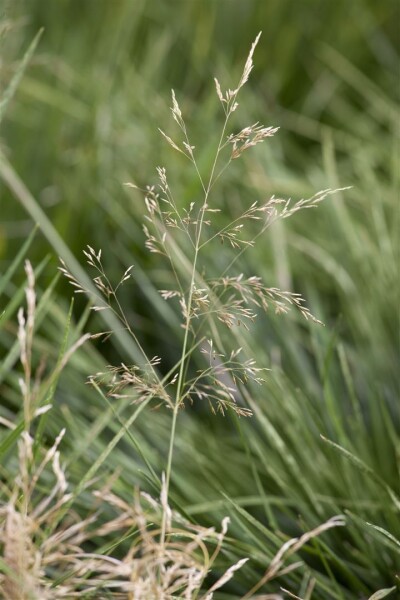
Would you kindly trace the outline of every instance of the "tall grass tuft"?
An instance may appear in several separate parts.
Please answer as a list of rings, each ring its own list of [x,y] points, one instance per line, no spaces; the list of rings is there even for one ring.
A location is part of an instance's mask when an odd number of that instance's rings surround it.
[[[170,267],[174,286],[159,292],[164,301],[175,300],[180,310],[183,335],[179,361],[161,377],[162,360],[159,356],[149,357],[126,316],[119,295],[120,288],[135,275],[133,266],[128,267],[117,282],[113,283],[103,267],[101,249],[97,251],[90,246],[84,252],[89,266],[94,271],[93,282],[97,289],[94,294],[71,273],[63,260],[60,269],[77,292],[93,296],[92,310],[96,312],[111,311],[129,333],[142,354],[141,364],[112,366],[92,377],[91,382],[97,387],[104,387],[109,398],[130,400],[134,404],[154,402],[165,405],[172,413],[167,461],[161,494],[163,509],[159,543],[163,550],[172,540],[168,531],[169,491],[173,467],[174,445],[179,412],[189,403],[199,400],[207,403],[213,413],[225,414],[229,410],[239,417],[252,415],[251,409],[244,404],[249,384],[262,385],[265,367],[257,366],[255,359],[244,356],[241,346],[227,351],[225,346],[237,344],[236,328],[249,329],[257,316],[257,309],[268,310],[272,308],[276,314],[286,313],[292,308],[297,309],[302,317],[318,325],[323,325],[309,310],[300,294],[266,286],[258,276],[245,277],[243,273],[231,275],[238,260],[274,222],[292,216],[301,210],[317,207],[326,197],[343,190],[328,189],[294,203],[274,196],[261,203],[254,202],[243,210],[234,220],[219,228],[214,226],[213,215],[220,212],[214,192],[217,183],[230,163],[252,147],[273,136],[279,128],[261,126],[257,123],[243,128],[237,133],[227,133],[230,119],[238,107],[238,93],[246,83],[253,68],[253,55],[261,33],[252,45],[237,87],[223,92],[219,81],[215,78],[216,89],[225,117],[215,154],[207,177],[201,173],[180,106],[173,90],[171,111],[180,131],[181,141],[175,141],[160,129],[167,143],[190,162],[198,178],[203,198],[180,208],[168,181],[166,168],[157,167],[159,182],[143,190],[147,213],[143,227],[147,249],[152,253],[160,255]],[[285,552],[290,548],[292,553],[309,539],[328,528],[345,524],[342,518],[334,518],[310,533],[285,545],[263,577],[246,598],[279,572]],[[208,274],[201,262],[203,248],[218,243],[227,243],[236,254],[227,255],[227,265],[219,275]],[[196,353],[203,356],[203,369],[194,371],[191,360]],[[245,227],[250,221],[257,221],[258,232],[246,237]],[[135,184],[127,183],[128,187],[138,188]],[[227,328],[220,333],[221,323]]]
[[[340,188],[313,194],[301,180],[287,184],[305,199],[293,202],[267,194],[267,199],[244,206],[239,193],[247,170],[255,189],[286,188],[282,181],[268,181],[263,164],[276,160],[266,147],[253,149],[279,129],[254,123],[244,128],[236,100],[250,73],[257,37],[235,90],[223,91],[217,79],[215,88],[225,119],[214,153],[194,147],[179,103],[172,92],[172,113],[179,134],[160,133],[177,154],[176,164],[189,183],[185,191],[172,170],[158,167],[158,184],[144,189],[146,215],[144,226],[145,244],[161,267],[149,276],[127,248],[127,240],[140,236],[131,216],[138,210],[110,202],[100,189],[101,205],[121,227],[115,246],[124,265],[118,278],[107,266],[114,257],[90,247],[84,252],[95,277],[90,280],[5,154],[0,155],[0,174],[7,187],[38,223],[55,251],[65,261],[61,268],[76,289],[92,297],[91,311],[106,322],[107,332],[81,337],[90,311],[84,307],[76,325],[69,310],[52,297],[55,280],[42,295],[34,293],[34,272],[27,262],[27,310],[18,312],[18,332],[12,319],[25,291],[13,286],[11,275],[29,246],[29,239],[0,285],[10,299],[0,317],[0,329],[7,354],[0,368],[2,391],[0,456],[2,460],[0,568],[5,597],[198,597],[205,598],[294,597],[306,599],[382,598],[392,592],[399,563],[398,518],[397,417],[389,361],[385,361],[385,317],[389,323],[393,302],[393,250],[385,206],[371,200],[366,211],[364,200],[371,189],[377,190],[382,166],[358,139],[326,130],[322,140],[326,173],[313,176],[319,187],[338,188],[342,163],[336,163],[335,142],[340,153],[350,151],[364,177],[365,193],[350,191],[353,207],[344,204]],[[326,62],[370,99],[383,134],[394,113],[389,103],[338,56],[326,49]],[[151,302],[151,331],[159,316],[156,356],[145,335],[146,322],[131,309],[133,286]],[[110,336],[123,353],[123,362],[105,369],[99,340]],[[87,119],[87,107],[62,94],[49,95],[49,100],[79,119]],[[33,51],[31,46],[0,107],[8,109]],[[279,259],[273,288],[260,237],[264,238]],[[285,112],[285,122],[315,139],[315,124]],[[336,198],[320,211],[306,211],[285,229],[282,221],[303,209],[315,207],[336,191]],[[385,316],[375,306],[370,292],[374,285],[385,290]],[[233,163],[241,176],[223,192],[217,189]],[[334,312],[329,302],[345,311],[342,322],[331,328]],[[355,355],[360,343],[367,344],[365,369]],[[294,288],[308,293],[317,319]],[[25,93],[35,92],[34,80],[28,78]],[[92,373],[89,387],[80,385],[86,372]],[[47,334],[37,333],[45,314]],[[292,286],[291,266],[300,266]],[[60,328],[66,330],[58,357]],[[260,321],[262,310],[277,314]],[[152,495],[133,491],[138,483]],[[310,225],[314,233],[320,245],[309,239]],[[347,168],[346,177],[352,181],[357,174]],[[36,276],[44,269],[45,261],[36,268]],[[231,518],[228,536],[225,514]],[[348,105],[342,115],[352,114]],[[211,414],[202,411],[208,403]]]

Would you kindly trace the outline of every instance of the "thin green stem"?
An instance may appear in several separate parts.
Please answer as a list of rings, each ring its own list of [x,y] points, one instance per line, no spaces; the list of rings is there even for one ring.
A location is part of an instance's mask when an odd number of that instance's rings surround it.
[[[173,411],[169,444],[168,457],[166,471],[165,481],[165,485],[166,495],[165,493],[166,502],[168,502],[169,486],[172,467],[172,463],[174,446],[176,426],[178,412],[179,408],[179,404],[175,404]],[[167,512],[163,506],[162,526],[161,531],[161,545],[163,548],[165,541]]]
[[[195,249],[188,300],[186,311],[186,318],[185,329],[179,373],[171,428],[168,457],[165,480],[164,499],[168,502],[174,448],[177,417],[180,405],[182,401],[182,392],[184,384],[184,376],[186,364],[186,350],[188,344],[194,288],[196,277],[198,256],[201,248],[200,242],[206,208],[209,195],[213,182],[214,175],[220,152],[222,147],[226,129],[230,114],[228,110],[219,141],[211,171],[207,188],[205,187],[196,162],[194,156],[192,161],[199,176],[204,192],[205,192],[203,205],[200,211],[200,217],[197,228]],[[166,533],[167,515],[166,510],[163,510],[163,514],[161,532],[161,546],[164,547]]]

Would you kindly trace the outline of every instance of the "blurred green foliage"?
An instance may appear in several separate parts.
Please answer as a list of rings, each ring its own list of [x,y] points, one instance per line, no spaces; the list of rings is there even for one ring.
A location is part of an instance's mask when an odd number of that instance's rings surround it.
[[[171,87],[177,92],[202,169],[209,168],[222,118],[212,78],[215,74],[225,88],[234,86],[256,32],[263,31],[250,81],[243,91],[235,123],[237,130],[255,121],[281,127],[279,134],[235,163],[225,176],[215,200],[228,217],[255,201],[274,195],[298,199],[328,187],[352,186],[351,190],[273,228],[239,264],[244,273],[261,275],[267,284],[302,292],[326,328],[308,328],[293,318],[262,317],[246,343],[258,362],[273,369],[268,385],[249,399],[255,406],[255,419],[238,422],[184,412],[178,435],[176,464],[172,483],[173,499],[186,512],[212,524],[230,509],[235,513],[230,557],[251,553],[256,564],[243,573],[234,594],[249,588],[271,552],[266,549],[264,525],[293,535],[340,511],[349,511],[349,533],[335,532],[314,546],[305,557],[322,586],[319,598],[358,598],[382,586],[394,585],[394,574],[399,568],[398,554],[365,524],[371,522],[399,536],[398,517],[385,485],[400,493],[399,473],[398,220],[399,151],[398,80],[398,4],[389,0],[264,0],[57,0],[2,1],[1,88],[10,81],[32,39],[43,26],[43,36],[1,124],[0,147],[60,237],[79,260],[86,243],[103,250],[105,268],[118,279],[128,265],[135,263],[135,283],[127,286],[124,300],[128,316],[153,352],[173,362],[182,343],[178,317],[156,292],[170,277],[160,262],[143,250],[142,198],[121,185],[128,180],[144,186],[155,181],[155,166],[166,165],[177,199],[186,205],[199,197],[198,180],[179,155],[174,156],[157,131],[159,126],[174,137],[169,108]],[[59,418],[48,424],[52,435],[66,418],[71,436],[69,466],[75,481],[79,481],[120,425],[113,412],[82,383],[86,375],[100,368],[106,360],[117,361],[122,348],[91,344],[81,350],[59,383]],[[118,491],[125,494],[135,483],[157,488],[136,446],[158,473],[163,469],[168,436],[168,413],[141,416],[133,441],[124,439],[109,459],[107,470],[122,468]],[[4,273],[35,223],[0,177],[0,266]],[[7,419],[18,411],[16,356],[12,351],[16,303],[11,301],[23,277],[22,265],[6,288],[6,318],[2,325],[1,349],[8,357],[0,375]],[[55,348],[72,292],[65,282],[58,282],[38,338],[38,348],[55,361]],[[50,260],[41,266],[40,284],[46,289],[54,279],[58,251],[43,225],[28,253],[36,266],[50,253]],[[372,477],[320,439],[321,434],[348,449],[379,477]],[[103,324],[89,317],[82,300],[75,307],[76,330],[101,328]],[[204,267],[217,270],[224,258],[218,249],[204,257]],[[121,406],[120,419],[131,410]]]
[[[288,191],[299,195],[321,184],[321,140],[332,133],[339,152],[358,160],[354,136],[371,145],[365,169],[388,171],[390,146],[381,144],[380,134],[387,133],[391,112],[383,98],[391,98],[395,88],[395,2],[341,1],[276,1],[198,0],[165,2],[132,0],[59,0],[53,3],[40,0],[3,2],[3,12],[12,25],[2,36],[2,86],[7,82],[29,42],[42,26],[45,30],[40,46],[3,125],[1,139],[15,167],[73,251],[78,254],[89,239],[95,244],[115,233],[112,203],[127,203],[120,183],[129,177],[145,184],[153,179],[154,165],[168,161],[168,151],[156,128],[168,122],[169,89],[173,87],[184,104],[186,117],[193,127],[193,139],[206,158],[215,143],[210,134],[221,117],[212,84],[212,75],[233,85],[252,39],[260,28],[264,31],[254,71],[240,124],[258,120],[282,126],[282,132],[271,150],[274,159],[265,158],[265,170],[272,181],[269,188],[278,194]],[[3,240],[1,258],[3,264],[31,228],[28,217],[11,200],[6,189],[2,188]],[[340,169],[341,177],[347,179],[348,173]],[[372,151],[379,144],[381,152]]]

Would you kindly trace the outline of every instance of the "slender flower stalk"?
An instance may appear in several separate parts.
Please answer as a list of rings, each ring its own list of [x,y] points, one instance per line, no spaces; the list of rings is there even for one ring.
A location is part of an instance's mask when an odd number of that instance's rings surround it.
[[[193,294],[195,285],[198,259],[201,248],[201,238],[206,210],[208,203],[210,193],[213,183],[215,171],[221,150],[224,144],[225,134],[230,116],[237,107],[236,99],[240,89],[247,80],[252,67],[252,56],[261,34],[259,33],[252,47],[238,86],[231,95],[227,104],[226,115],[218,145],[215,155],[204,197],[203,204],[200,210],[200,218],[196,226],[196,236],[195,247],[187,308],[187,314],[177,387],[172,419],[166,474],[166,480],[165,485],[167,498],[168,498],[172,466],[176,427],[176,423],[180,404],[182,400],[182,392],[186,362],[185,356],[186,356],[192,313]],[[200,178],[200,181],[204,189],[203,179],[200,174],[189,140],[181,113],[173,91],[173,101],[175,113],[178,113],[178,123],[183,123],[183,129],[186,140],[186,144],[190,149],[190,157]],[[163,544],[165,538],[166,522],[166,518],[164,515],[162,523],[161,539]],[[219,84],[216,79],[217,90],[221,91]],[[222,103],[226,102],[222,98]]]

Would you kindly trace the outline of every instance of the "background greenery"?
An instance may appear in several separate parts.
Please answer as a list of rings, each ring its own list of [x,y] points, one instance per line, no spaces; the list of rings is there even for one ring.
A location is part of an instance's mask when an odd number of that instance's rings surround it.
[[[216,74],[224,87],[234,86],[256,32],[263,30],[250,82],[243,91],[234,126],[239,129],[255,121],[281,127],[279,134],[232,165],[217,193],[226,218],[254,201],[274,195],[299,199],[328,187],[352,186],[351,190],[327,200],[317,211],[308,211],[275,225],[239,265],[246,274],[259,274],[268,285],[301,291],[326,328],[307,327],[295,317],[260,316],[257,328],[242,339],[259,363],[272,369],[265,387],[248,391],[254,418],[212,417],[198,406],[180,415],[171,492],[174,503],[201,523],[216,524],[225,513],[233,518],[225,558],[252,556],[223,597],[235,597],[250,588],[286,535],[295,535],[337,513],[348,513],[348,527],[325,535],[302,555],[308,567],[275,584],[304,592],[310,575],[318,579],[314,598],[363,598],[381,587],[393,587],[400,565],[398,547],[388,534],[399,537],[399,519],[392,491],[399,494],[398,313],[398,112],[398,53],[396,31],[399,9],[395,1],[193,0],[154,1],[128,0],[2,1],[1,89],[10,81],[31,41],[42,26],[45,30],[1,124],[0,148],[14,170],[14,186],[2,168],[0,187],[0,265],[4,275],[37,221],[40,226],[26,253],[40,271],[39,284],[44,295],[36,341],[37,360],[46,355],[49,366],[57,360],[61,332],[65,327],[71,292],[65,281],[56,281],[57,260],[68,248],[82,264],[81,253],[86,244],[102,249],[106,271],[116,278],[133,262],[136,276],[125,292],[125,310],[149,352],[166,358],[167,366],[177,360],[182,337],[177,313],[156,294],[169,280],[161,262],[145,251],[141,223],[143,199],[121,185],[128,180],[142,186],[155,181],[155,166],[166,165],[178,200],[185,206],[200,193],[194,172],[164,143],[157,128],[173,132],[169,111],[170,89],[175,88],[199,156],[200,169],[208,169],[222,119],[212,79]],[[118,332],[107,344],[93,342],[78,352],[62,375],[55,395],[56,411],[45,425],[43,436],[54,436],[66,420],[68,432],[63,449],[72,483],[80,479],[131,413],[131,407],[111,407],[85,383],[86,376],[102,368],[106,362],[133,361],[136,349]],[[144,411],[128,436],[124,437],[101,465],[101,475],[122,469],[115,487],[128,498],[135,483],[158,492],[158,483],[146,462],[159,474],[164,467],[170,422],[167,411]],[[2,284],[0,345],[4,360],[0,368],[1,416],[14,421],[20,409],[15,316],[22,299],[23,264]],[[81,330],[100,331],[105,325],[89,315],[84,299],[74,305],[71,339]],[[222,259],[219,247],[204,259],[210,270]],[[7,448],[2,469],[12,470],[12,448]],[[347,449],[351,457],[321,439],[320,434]],[[28,190],[15,186],[17,174]],[[85,495],[76,500],[84,509]]]

